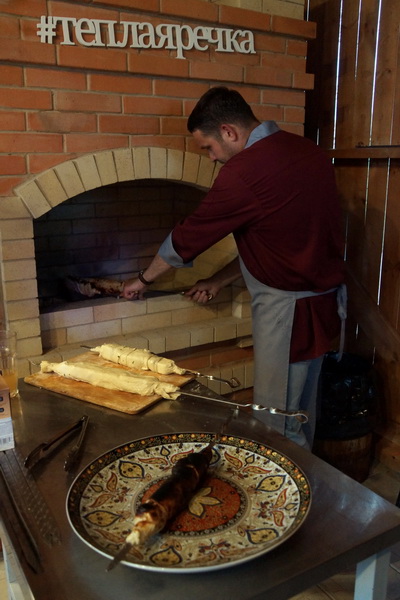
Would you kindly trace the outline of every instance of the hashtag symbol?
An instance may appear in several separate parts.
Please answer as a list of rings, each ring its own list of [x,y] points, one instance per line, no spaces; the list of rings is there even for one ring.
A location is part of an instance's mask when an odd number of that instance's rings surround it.
[[[37,34],[40,38],[41,43],[52,43],[53,38],[56,36],[56,20],[52,17],[41,16],[41,21],[37,25]]]

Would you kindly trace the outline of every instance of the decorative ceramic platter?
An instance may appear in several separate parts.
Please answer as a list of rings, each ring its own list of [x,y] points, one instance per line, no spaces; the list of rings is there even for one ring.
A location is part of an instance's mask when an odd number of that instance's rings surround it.
[[[206,571],[233,566],[264,554],[285,541],[302,525],[309,511],[311,499],[310,486],[304,473],[288,458],[268,446],[242,438],[223,436],[213,450],[213,458],[206,479],[191,501],[189,507],[176,518],[165,531],[152,538],[146,545],[132,549],[122,564],[147,570],[180,573]],[[130,531],[137,506],[150,495],[171,472],[173,465],[186,454],[202,450],[213,438],[213,433],[180,433],[144,438],[118,447],[99,457],[83,470],[71,486],[67,500],[67,513],[71,526],[79,537],[94,550],[111,559],[119,550]]]

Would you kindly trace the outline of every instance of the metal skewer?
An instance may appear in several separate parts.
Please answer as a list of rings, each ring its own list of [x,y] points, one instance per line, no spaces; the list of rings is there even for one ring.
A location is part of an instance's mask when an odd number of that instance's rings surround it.
[[[235,376],[228,380],[229,379],[220,378],[213,375],[203,374],[203,373],[188,369],[186,369],[184,374],[191,374],[195,375],[199,377],[206,378],[209,380],[213,380],[228,384],[232,388],[238,388],[241,384],[240,382]],[[93,350],[93,346],[85,345],[81,344],[81,347],[86,349]]]
[[[238,403],[227,400],[220,398],[206,396],[190,392],[184,391],[180,397],[185,396],[216,402],[232,406],[236,406],[239,408],[250,408],[256,411],[268,411],[272,414],[275,414],[289,417],[293,417],[302,423],[308,423],[308,414],[304,411],[289,411],[281,409],[274,407],[267,407],[259,404],[249,403]]]
[[[115,568],[121,561],[125,559],[127,555],[133,546],[133,544],[129,542],[125,541],[122,546],[120,550],[117,553],[112,559],[106,568],[106,572],[108,572]]]
[[[228,384],[231,388],[236,388],[240,386],[241,384],[239,380],[235,377],[233,377],[229,380],[210,375],[205,374],[191,370],[186,370],[186,373],[189,373],[195,375],[199,377],[206,378],[210,380],[218,381],[224,383]]]

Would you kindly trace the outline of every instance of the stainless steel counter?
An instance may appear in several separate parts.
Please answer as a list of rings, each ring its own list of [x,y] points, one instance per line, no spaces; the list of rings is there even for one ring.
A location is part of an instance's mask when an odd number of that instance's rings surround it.
[[[306,473],[312,488],[313,499],[310,512],[304,524],[289,540],[270,552],[249,562],[230,568],[195,574],[178,574],[151,572],[120,565],[111,572],[105,572],[109,561],[87,546],[78,538],[68,523],[65,506],[66,497],[74,476],[87,464],[103,453],[126,442],[154,434],[191,431],[200,432],[217,431],[228,414],[226,406],[190,398],[179,401],[162,400],[149,410],[135,416],[127,415],[20,383],[20,399],[13,400],[12,410],[17,453],[24,456],[35,446],[83,415],[88,414],[90,419],[83,455],[75,473],[68,474],[62,469],[68,447],[60,449],[33,472],[38,487],[61,533],[61,542],[51,546],[44,540],[38,524],[40,515],[30,517],[41,557],[42,572],[34,573],[21,556],[19,561],[36,600],[102,600],[139,598],[145,600],[207,600],[213,598],[244,600],[284,600],[348,567],[359,563],[355,598],[365,600],[382,600],[389,554],[387,549],[400,540],[400,510],[383,499],[306,451],[265,427],[260,421],[241,411],[239,417],[230,424],[230,433],[266,443],[292,459]],[[12,540],[12,532],[6,516],[2,515],[3,525]]]

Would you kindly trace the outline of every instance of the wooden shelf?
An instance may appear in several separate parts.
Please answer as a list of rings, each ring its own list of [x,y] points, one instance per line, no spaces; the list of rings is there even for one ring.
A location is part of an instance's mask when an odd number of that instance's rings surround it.
[[[372,146],[368,147],[360,147],[348,148],[330,149],[326,151],[333,159],[358,160],[365,160],[369,158],[374,159],[400,159],[400,146]]]

